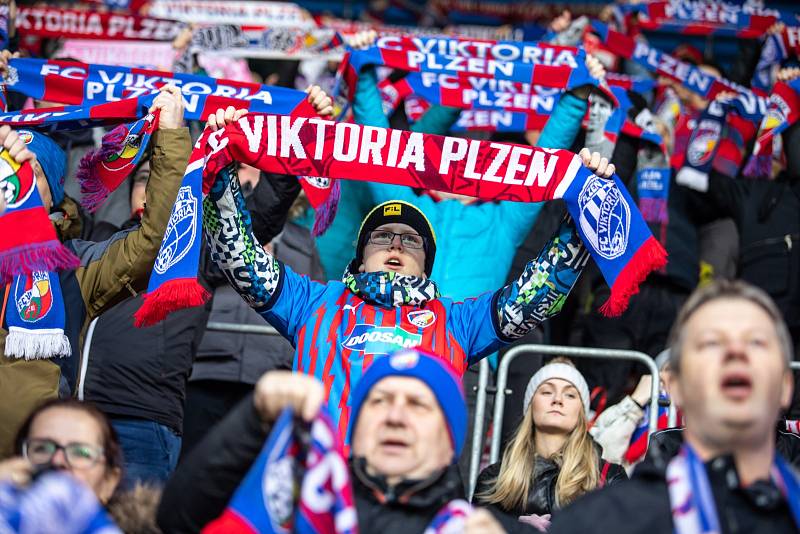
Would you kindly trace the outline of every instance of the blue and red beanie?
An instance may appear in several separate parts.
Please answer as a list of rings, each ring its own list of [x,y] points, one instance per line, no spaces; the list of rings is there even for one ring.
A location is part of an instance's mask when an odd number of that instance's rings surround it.
[[[19,130],[18,134],[27,145],[28,149],[36,155],[37,160],[41,166],[49,186],[54,206],[60,205],[64,198],[64,183],[67,166],[67,158],[65,153],[58,144],[49,137],[42,133],[29,130]]]
[[[376,358],[359,381],[351,397],[351,405],[352,409],[350,431],[351,437],[358,418],[359,411],[373,386],[385,378],[395,376],[415,378],[425,383],[434,394],[442,411],[449,430],[454,451],[454,463],[459,457],[465,441],[467,428],[467,411],[460,378],[448,362],[440,357],[415,349],[404,349],[385,357]]]

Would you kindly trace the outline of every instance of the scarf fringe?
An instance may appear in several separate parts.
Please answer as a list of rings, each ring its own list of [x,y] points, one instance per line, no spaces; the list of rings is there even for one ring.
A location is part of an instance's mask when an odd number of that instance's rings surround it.
[[[74,269],[79,266],[80,260],[67,248],[57,240],[53,240],[33,245],[28,245],[0,252],[0,284],[5,285],[18,275],[28,274],[34,271],[56,271]]]
[[[753,154],[749,159],[743,171],[743,175],[748,178],[754,179],[767,178],[771,178],[772,162],[772,158],[771,154]]]
[[[80,160],[76,175],[80,185],[82,197],[82,205],[89,212],[94,213],[106,199],[111,191],[103,182],[99,173],[99,164],[104,161],[110,156],[119,152],[122,148],[128,133],[127,126],[121,124],[105,135],[99,148],[89,152]]]
[[[165,319],[169,313],[183,309],[202,305],[210,299],[210,293],[198,283],[195,278],[181,278],[167,281],[154,291],[143,295],[143,304],[134,315],[134,325],[138,328],[151,326]]]
[[[339,180],[332,180],[331,189],[330,193],[324,202],[315,209],[315,219],[312,231],[312,237],[318,237],[325,233],[332,223],[335,218],[341,193],[341,185]]]
[[[611,289],[611,297],[599,308],[599,312],[606,317],[617,317],[625,311],[632,296],[639,292],[639,286],[652,271],[663,268],[667,262],[667,254],[663,247],[652,235],[642,245],[632,257],[617,277]]]
[[[62,332],[43,332],[12,327],[5,339],[5,357],[23,358],[27,360],[36,360],[49,359],[55,357],[66,357],[71,355],[71,348],[68,337]]]
[[[646,222],[662,224],[668,222],[668,210],[667,201],[662,198],[639,198],[639,208],[643,218]]]

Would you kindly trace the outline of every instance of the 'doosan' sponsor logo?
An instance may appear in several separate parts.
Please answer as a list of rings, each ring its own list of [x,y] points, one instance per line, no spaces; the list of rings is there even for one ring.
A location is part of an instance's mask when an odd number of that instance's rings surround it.
[[[409,348],[419,345],[423,339],[421,335],[409,332],[399,327],[377,327],[373,325],[357,324],[341,344],[343,348],[356,352],[362,352],[366,354],[388,354],[402,348]]]

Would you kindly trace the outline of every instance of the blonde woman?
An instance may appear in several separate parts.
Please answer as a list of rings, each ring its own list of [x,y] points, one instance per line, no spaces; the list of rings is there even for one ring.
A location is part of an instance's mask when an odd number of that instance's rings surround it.
[[[530,380],[524,396],[524,418],[503,455],[501,462],[489,466],[480,475],[476,489],[475,500],[545,531],[549,525],[550,514],[590,490],[628,478],[621,466],[602,461],[600,448],[587,432],[589,405],[589,391],[585,379],[569,360],[557,358],[540,369]]]

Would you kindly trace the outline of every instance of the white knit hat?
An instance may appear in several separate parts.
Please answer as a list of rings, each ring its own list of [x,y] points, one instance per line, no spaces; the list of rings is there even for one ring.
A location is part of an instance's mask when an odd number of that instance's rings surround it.
[[[588,386],[582,374],[573,366],[565,363],[557,362],[553,362],[541,367],[530,380],[527,386],[524,397],[523,406],[523,413],[526,413],[530,405],[533,395],[542,383],[553,378],[558,378],[570,382],[578,391],[584,406],[585,413],[588,418],[590,410],[590,395]]]

